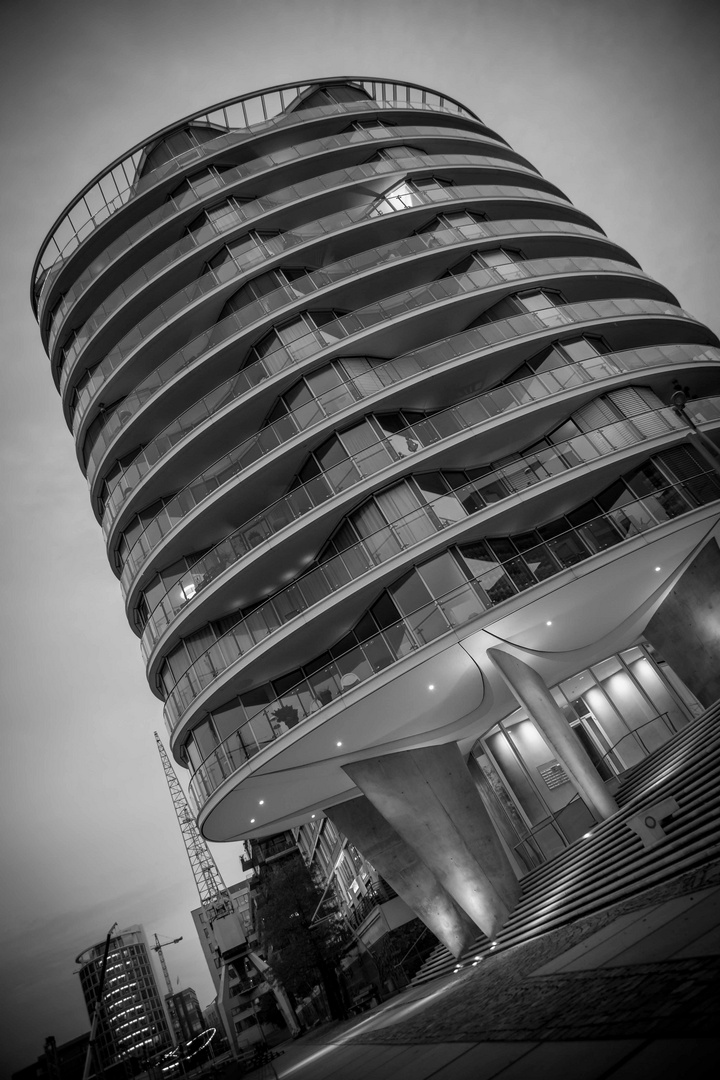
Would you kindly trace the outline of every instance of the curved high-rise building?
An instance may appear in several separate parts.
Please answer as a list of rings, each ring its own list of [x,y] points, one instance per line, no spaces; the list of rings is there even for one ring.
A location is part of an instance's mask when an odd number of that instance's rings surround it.
[[[104,979],[103,966],[106,942],[101,942],[85,950],[76,958],[82,991],[90,1020],[94,1017],[99,984],[103,984],[103,1006],[100,1012],[95,1039],[96,1066],[107,1068],[128,1058],[143,1059],[172,1044],[171,1034],[153,969],[146,935],[142,926],[134,925],[115,935],[110,942]]]
[[[361,78],[335,78],[245,95],[173,124],[121,156],[77,196],[52,227],[33,270],[33,304],[113,570],[120,579],[130,625],[140,639],[151,690],[163,701],[172,754],[187,769],[202,831],[211,841],[267,835],[328,815],[455,951],[476,925],[492,934],[516,902],[518,874],[614,810],[611,780],[719,693],[716,632],[702,611],[718,584],[720,357],[719,340],[593,221],[466,106],[421,86]]]

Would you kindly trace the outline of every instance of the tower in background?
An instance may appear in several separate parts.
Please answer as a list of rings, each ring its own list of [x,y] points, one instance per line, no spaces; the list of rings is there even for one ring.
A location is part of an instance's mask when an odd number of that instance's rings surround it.
[[[171,1045],[171,1036],[151,960],[149,947],[144,929],[134,924],[113,937],[110,944],[103,995],[95,1047],[104,1068],[129,1058],[144,1060],[163,1048]],[[80,966],[79,977],[89,1017],[93,1015],[105,946],[105,940],[87,949],[75,959]]]

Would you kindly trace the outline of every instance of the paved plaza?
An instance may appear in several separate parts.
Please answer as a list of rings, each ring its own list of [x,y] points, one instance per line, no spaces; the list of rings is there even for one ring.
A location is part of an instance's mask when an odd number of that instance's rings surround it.
[[[529,942],[489,957],[455,975],[406,991],[351,1022],[327,1026],[283,1047],[285,1053],[252,1074],[253,1080],[467,1080],[541,1080],[546,1077],[581,1080],[717,1076],[720,1047],[720,863],[713,863]]]

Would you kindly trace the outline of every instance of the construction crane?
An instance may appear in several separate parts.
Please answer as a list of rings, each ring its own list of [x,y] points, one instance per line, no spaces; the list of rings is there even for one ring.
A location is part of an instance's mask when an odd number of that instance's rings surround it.
[[[154,936],[155,941],[155,945],[149,947],[158,954],[167,989],[166,999],[171,1021],[171,1025],[173,1033],[173,1039],[179,1039],[181,1033],[179,1020],[173,999],[173,991],[168,969],[164,956],[163,950],[170,945],[178,943],[183,940],[182,936],[162,944],[160,942],[156,932]]]
[[[185,795],[158,734],[155,731],[155,738],[188,857],[198,891],[201,904],[206,913],[214,917],[231,913],[233,909],[231,898],[212,855],[196,824]]]
[[[163,954],[163,950],[170,945],[178,943],[183,940],[182,936],[165,943],[161,945],[157,933],[154,935],[155,941],[155,945],[150,948],[157,953],[159,957],[169,996],[173,994],[172,986],[166,962]]]
[[[234,919],[240,921],[233,908],[232,899],[208,846],[198,827],[166,751],[156,731],[155,738],[188,857],[202,906],[214,938],[221,963],[221,987],[224,994],[227,983],[228,966],[238,951],[232,948],[224,952],[221,944],[228,939],[225,924],[231,924]],[[300,1034],[300,1026],[284,989],[265,962],[246,945],[244,927],[240,934],[244,947],[242,951],[272,990],[279,1008],[292,1034]],[[227,1031],[231,1045],[235,1045],[234,1032]]]

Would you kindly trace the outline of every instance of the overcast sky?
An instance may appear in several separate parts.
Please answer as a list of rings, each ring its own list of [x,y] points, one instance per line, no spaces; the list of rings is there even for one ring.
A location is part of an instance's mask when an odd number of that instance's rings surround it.
[[[166,952],[173,982],[194,986],[204,1006],[212,997],[211,984],[188,913],[198,902],[152,735],[162,728],[162,708],[146,686],[137,640],[125,622],[118,583],[110,570],[29,305],[29,277],[35,254],[54,218],[85,182],[123,150],[188,112],[275,83],[348,73],[419,82],[457,97],[500,133],[677,295],[682,305],[720,331],[717,303],[720,254],[718,218],[719,16],[700,0],[200,0],[4,0],[0,17],[1,147],[2,425],[3,706],[0,798],[3,817],[0,912],[0,1016],[6,1030],[0,1050],[2,1076],[36,1060],[49,1033],[62,1042],[88,1029],[73,958],[81,949],[103,938],[111,924],[143,923],[149,933],[186,939]],[[228,883],[239,878],[238,844],[214,848]]]

